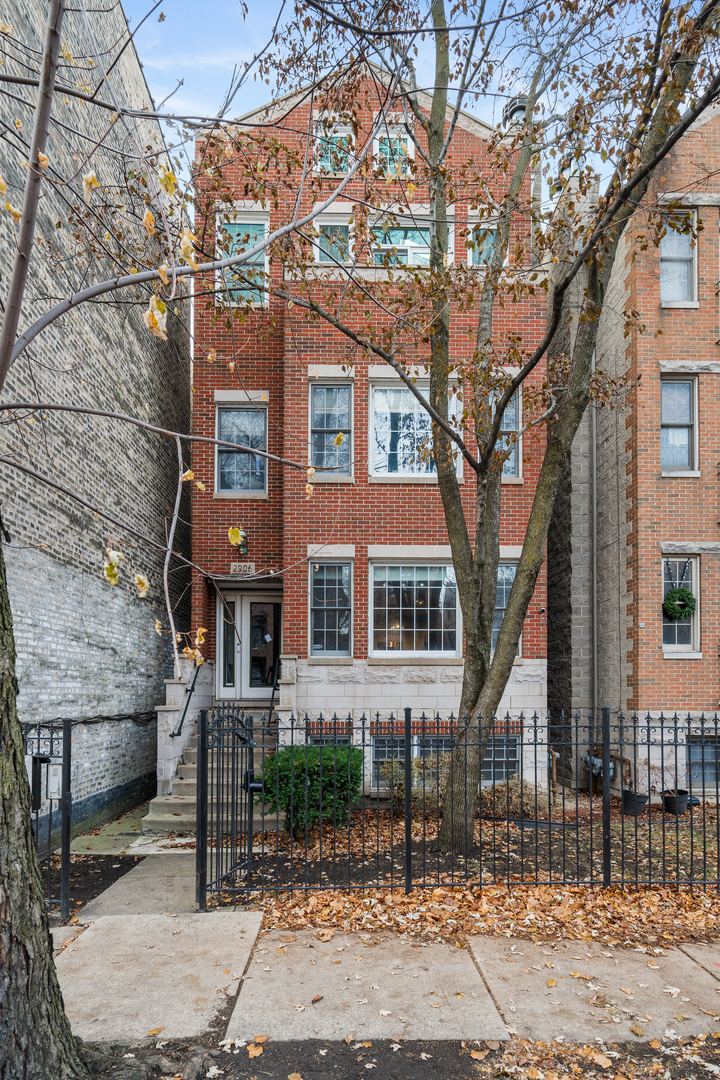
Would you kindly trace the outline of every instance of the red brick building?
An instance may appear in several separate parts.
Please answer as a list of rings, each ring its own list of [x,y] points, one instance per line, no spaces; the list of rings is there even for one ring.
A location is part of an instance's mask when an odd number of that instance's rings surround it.
[[[208,627],[205,655],[214,668],[215,698],[267,704],[272,694],[275,665],[280,658],[279,715],[387,716],[409,706],[416,712],[449,714],[458,705],[463,666],[463,632],[445,521],[432,462],[418,452],[429,433],[428,417],[389,366],[350,346],[348,338],[322,320],[310,320],[300,306],[255,292],[252,312],[231,326],[199,284],[195,308],[194,428],[197,433],[249,445],[315,468],[313,497],[306,497],[307,473],[266,459],[197,444],[192,469],[206,490],[193,489],[194,557],[214,578],[194,580],[192,625]],[[387,207],[395,207],[402,189],[410,206],[387,227],[380,208],[370,222],[371,247],[363,252],[355,245],[353,219],[364,196],[361,177],[351,182],[328,214],[317,220],[307,277],[332,274],[342,283],[350,260],[368,292],[388,282],[388,263],[412,268],[428,264],[429,235],[421,188],[408,197],[413,141],[391,113],[372,150],[387,172]],[[497,619],[501,620],[532,501],[544,439],[536,435],[522,438],[504,467]],[[283,195],[262,205],[244,197],[251,167],[228,150],[222,170],[233,199],[197,222],[196,232],[209,251],[214,231],[241,245],[267,235],[288,220],[292,199]],[[542,575],[528,614],[520,652],[502,706],[515,712],[543,712],[546,703],[545,580]],[[306,102],[298,102],[262,134],[288,141],[296,130],[299,154],[304,154],[303,132],[313,129],[313,177],[343,173],[352,136],[348,127],[335,126]],[[449,214],[455,262],[480,279],[488,233],[468,248],[468,230],[473,226],[472,192],[460,190]],[[521,333],[524,347],[534,347],[544,325],[544,299],[537,297],[498,310],[494,330],[499,345],[513,332]],[[462,113],[451,153],[451,168],[471,158],[489,173],[488,129],[474,117]],[[453,309],[451,347],[455,358],[471,356],[477,314]],[[383,326],[383,312],[354,299],[342,312],[347,323],[359,332]],[[292,292],[294,280],[276,255],[258,259],[274,286]],[[369,99],[357,104],[361,140],[374,122],[373,102]],[[244,530],[247,550],[239,552],[227,539],[231,526]],[[513,228],[530,249],[529,219],[519,216]],[[522,402],[507,413],[507,430],[522,424]],[[465,476],[463,490],[471,520],[475,481]],[[421,387],[426,377],[421,350],[412,359]],[[267,123],[266,113],[244,117],[246,125]],[[311,196],[306,189],[300,211],[308,212]],[[205,163],[207,148],[199,143],[198,162]],[[241,287],[231,277],[227,297]],[[245,281],[240,297],[253,293]],[[544,379],[538,367],[532,384]],[[518,755],[517,738],[508,753]]]
[[[559,497],[548,550],[559,535],[568,555],[561,574],[554,565],[549,628],[549,706],[568,711],[605,706],[628,715],[649,716],[656,726],[641,736],[655,745],[650,754],[658,768],[663,755],[666,786],[684,785],[686,769],[694,787],[720,780],[716,712],[720,703],[719,609],[720,589],[720,509],[718,501],[720,457],[720,325],[718,239],[720,223],[720,118],[713,108],[684,137],[660,168],[618,255],[598,338],[597,366],[612,375],[626,377],[626,395],[621,409],[590,409],[577,438],[565,491]],[[658,246],[653,242],[656,214],[686,211],[691,228],[678,231],[669,223]],[[679,586],[693,595],[686,615],[675,619],[665,611],[664,599]],[[681,718],[676,746],[674,713]],[[626,313],[636,312],[626,335]],[[658,772],[656,790],[663,790],[663,779]],[[708,724],[695,723],[704,713]]]

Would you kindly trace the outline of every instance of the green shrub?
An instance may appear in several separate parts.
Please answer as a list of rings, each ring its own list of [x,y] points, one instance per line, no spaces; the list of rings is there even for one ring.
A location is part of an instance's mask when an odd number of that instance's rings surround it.
[[[342,823],[347,814],[349,805],[359,797],[362,784],[363,754],[360,748],[330,745],[285,747],[266,758],[263,771],[264,792],[255,799],[264,803],[266,811],[274,813],[281,809],[286,815],[286,827],[298,838],[321,821]]]

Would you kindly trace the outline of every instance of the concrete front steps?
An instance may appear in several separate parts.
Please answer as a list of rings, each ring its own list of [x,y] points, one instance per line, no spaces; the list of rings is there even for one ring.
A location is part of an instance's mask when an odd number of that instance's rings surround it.
[[[157,796],[150,801],[148,815],[142,819],[142,833],[152,835],[174,833],[195,834],[196,828],[197,798],[197,736],[193,735],[188,742],[176,775],[172,782],[171,794]],[[267,830],[274,830],[276,826],[276,815],[269,815],[264,819],[256,807],[253,823],[254,831]],[[260,772],[260,754],[256,749],[255,756],[255,765],[256,773]],[[271,752],[274,747],[271,740],[264,747],[265,752]]]

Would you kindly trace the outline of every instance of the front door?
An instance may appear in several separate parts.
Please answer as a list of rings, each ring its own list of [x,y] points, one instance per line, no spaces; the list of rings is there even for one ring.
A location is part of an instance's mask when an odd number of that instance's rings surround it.
[[[218,634],[217,697],[256,700],[271,699],[276,665],[281,650],[282,606],[280,593],[243,593],[224,593],[225,603],[218,602]]]

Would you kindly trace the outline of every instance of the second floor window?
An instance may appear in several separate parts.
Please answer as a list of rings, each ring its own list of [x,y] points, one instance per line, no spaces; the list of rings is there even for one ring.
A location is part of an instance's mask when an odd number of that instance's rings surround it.
[[[333,386],[320,384],[311,386],[311,421],[312,465],[317,470],[331,470],[346,477],[350,473],[351,447],[351,390],[349,386]]]
[[[436,473],[435,464],[429,455],[432,445],[430,416],[407,388],[374,387],[372,396],[373,404],[372,427],[372,471],[373,475],[420,476]]]
[[[663,379],[661,383],[661,468],[672,470],[693,470],[695,466],[695,428],[694,411],[695,384],[693,379]]]
[[[263,289],[259,287],[262,283],[262,272],[266,267],[266,254],[264,250],[255,254],[244,264],[236,269],[231,267],[224,271],[223,278],[226,288],[226,296],[236,303],[244,303],[248,302],[259,305],[264,304],[266,295]],[[223,255],[233,255],[252,248],[265,239],[267,235],[268,225],[266,221],[248,219],[222,223],[221,228],[226,235],[229,250],[224,251]]]
[[[267,489],[267,459],[248,452],[223,449],[219,446],[217,456],[217,492],[237,492],[240,497],[244,493],[264,493]],[[267,450],[267,414],[264,408],[245,407],[241,408],[222,408],[218,410],[217,439],[251,447],[263,451]]]
[[[350,127],[326,120],[316,123],[315,131],[314,167],[316,171],[330,173],[343,174],[347,172],[351,162],[353,146],[353,136]]]
[[[468,241],[471,245],[468,249],[468,262],[471,267],[485,267],[492,259],[497,241],[498,231],[494,228],[488,228],[480,223],[470,227]]]
[[[697,242],[690,232],[680,232],[669,228],[660,241],[660,277],[661,305],[679,305],[693,302],[697,299],[696,290],[696,260]],[[688,225],[694,224],[694,215],[692,221],[688,218]]]
[[[387,264],[394,265],[430,266],[430,225],[424,226],[384,223],[373,227],[373,262],[381,266]]]

